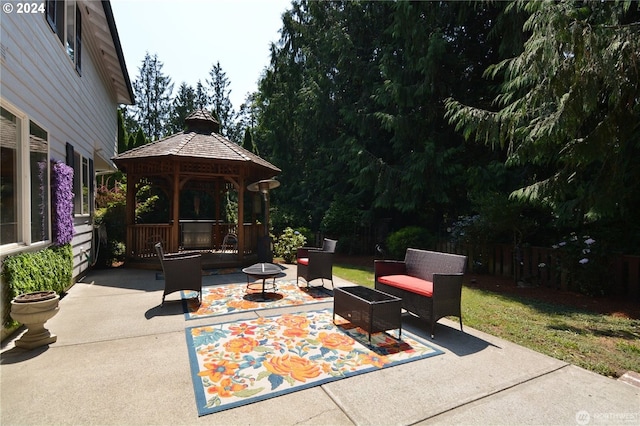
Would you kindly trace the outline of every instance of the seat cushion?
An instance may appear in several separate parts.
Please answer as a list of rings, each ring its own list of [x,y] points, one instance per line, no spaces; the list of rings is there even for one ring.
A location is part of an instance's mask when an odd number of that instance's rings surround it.
[[[298,258],[297,261],[298,264],[307,265],[308,265],[309,261],[309,259],[307,258]]]
[[[378,281],[381,283],[428,297],[432,297],[433,293],[433,283],[429,281],[407,275],[388,275],[378,277]]]

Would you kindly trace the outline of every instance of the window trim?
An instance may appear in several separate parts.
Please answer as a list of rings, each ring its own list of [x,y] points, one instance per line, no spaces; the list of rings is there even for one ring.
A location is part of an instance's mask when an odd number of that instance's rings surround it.
[[[45,8],[46,10],[46,18],[49,25],[60,41],[64,45],[64,13],[65,9],[63,0],[46,0]]]
[[[32,210],[31,205],[30,142],[30,123],[34,124],[47,133],[47,163],[49,172],[47,176],[48,184],[45,188],[50,189],[51,155],[50,131],[27,114],[3,98],[0,98],[0,106],[15,116],[20,122],[20,138],[16,154],[17,158],[16,163],[17,193],[20,198],[18,205],[18,228],[15,242],[0,245],[3,254],[8,254],[30,248],[46,247],[52,243],[51,215],[52,210],[50,193],[48,194],[47,217],[48,222],[46,239],[34,242],[31,233],[31,216]]]
[[[82,76],[82,17],[81,10],[76,0],[46,0],[45,7],[45,18],[51,29],[57,36],[66,55],[73,64],[78,75]],[[72,3],[74,7],[73,28],[73,34],[68,34],[67,23],[68,25],[67,9]],[[67,41],[71,40],[74,43],[72,56],[67,47]]]
[[[82,75],[82,59],[82,15],[80,9],[76,1],[76,9],[75,36],[74,34],[76,47],[74,48],[76,49],[75,58],[75,68],[79,75]]]

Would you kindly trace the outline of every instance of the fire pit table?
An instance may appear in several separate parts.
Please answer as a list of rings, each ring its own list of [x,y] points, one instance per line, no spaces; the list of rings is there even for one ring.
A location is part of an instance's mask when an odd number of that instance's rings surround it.
[[[253,290],[251,291],[261,290],[261,298],[257,301],[267,301],[271,299],[266,297],[266,291],[268,286],[269,292],[275,293],[277,289],[275,281],[275,277],[282,273],[282,269],[278,266],[270,263],[258,263],[243,269],[241,271],[247,275],[247,290]],[[250,279],[258,280],[262,279],[262,283],[252,283]],[[266,280],[272,278],[273,280],[271,283],[267,283]],[[261,285],[261,288],[255,287]]]
[[[363,329],[369,333],[369,342],[371,345],[371,334],[395,329],[399,329],[398,339],[401,339],[401,319],[402,299],[377,290],[361,286],[350,286],[348,287],[336,287],[334,290],[334,306],[333,319],[335,324],[335,316],[337,315],[349,321],[354,325]]]

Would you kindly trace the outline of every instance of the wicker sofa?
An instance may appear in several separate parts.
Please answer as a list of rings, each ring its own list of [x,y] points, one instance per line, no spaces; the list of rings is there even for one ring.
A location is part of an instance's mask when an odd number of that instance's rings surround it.
[[[435,324],[441,318],[447,316],[457,316],[460,320],[460,328],[462,332],[461,301],[461,294],[463,275],[466,267],[467,257],[458,255],[408,248],[406,252],[404,261],[378,260],[374,261],[375,289],[402,298],[402,308],[428,321],[430,325],[431,337],[434,337]]]

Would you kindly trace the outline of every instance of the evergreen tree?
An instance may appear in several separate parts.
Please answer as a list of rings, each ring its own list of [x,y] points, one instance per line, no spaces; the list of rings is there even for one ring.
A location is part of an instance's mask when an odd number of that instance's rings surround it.
[[[256,102],[257,97],[257,93],[251,94],[247,93],[245,100],[240,106],[235,122],[233,125],[234,129],[234,134],[239,135],[245,133],[247,129],[254,129],[257,125],[258,113],[259,113]]]
[[[257,147],[254,142],[253,139],[252,133],[250,128],[246,128],[244,133],[244,137],[243,137],[241,146],[247,150],[252,152],[257,155],[259,155],[259,153]]]
[[[489,146],[507,149],[506,164],[527,170],[526,181],[512,196],[550,205],[561,222],[578,229],[582,224],[602,218],[621,219],[632,224],[640,206],[640,143],[640,70],[640,4],[636,2],[566,1],[552,2],[514,2],[509,7],[510,11],[527,13],[529,17],[523,27],[530,35],[521,54],[488,67],[486,76],[505,79],[495,103],[497,109],[465,106],[460,99],[449,101],[447,107],[450,120],[468,138],[483,142]]]
[[[220,122],[220,133],[232,140],[238,141],[237,135],[231,134],[234,129],[232,125],[235,118],[235,113],[229,97],[231,92],[230,86],[230,82],[222,68],[219,62],[212,66],[209,74],[210,78],[207,82],[210,88],[211,96],[211,104]]]
[[[152,56],[147,52],[140,68],[138,78],[134,81],[133,86],[136,99],[136,104],[134,108],[136,119],[146,135],[155,140],[166,134],[166,129],[167,123],[171,109],[171,96],[173,88],[170,77],[164,75],[162,71],[163,63],[158,60],[157,55]]]
[[[125,132],[128,136],[136,132],[139,125],[136,120],[133,113],[133,106],[121,105],[118,109],[122,117],[122,121]]]
[[[118,135],[117,139],[118,147],[118,153],[124,152],[128,150],[128,138],[129,140],[128,134],[126,130],[123,115],[122,109],[118,109]]]
[[[169,118],[167,129],[170,134],[176,133],[184,130],[184,121],[186,117],[196,109],[195,103],[196,99],[196,95],[194,89],[183,82],[178,89],[178,91],[172,102],[172,111]]]
[[[196,86],[194,104],[197,109],[208,109],[211,104],[211,100],[206,88],[199,79]]]
[[[131,149],[144,145],[149,142],[147,138],[146,138],[143,130],[140,126],[135,134],[131,134],[129,140],[129,149]]]
[[[436,228],[448,217],[460,215],[467,209],[467,169],[490,159],[487,148],[467,147],[444,119],[444,100],[454,94],[477,100],[487,96],[491,88],[480,83],[482,70],[500,56],[501,37],[490,37],[492,24],[500,15],[503,5],[460,2],[318,2],[296,1],[284,15],[280,40],[271,47],[271,62],[260,82],[256,104],[260,112],[255,135],[262,155],[281,168],[282,187],[272,195],[286,216],[317,230],[332,202],[340,194],[337,209],[355,208],[357,214],[346,214],[352,229],[380,215],[394,217],[395,225],[414,224]]]

